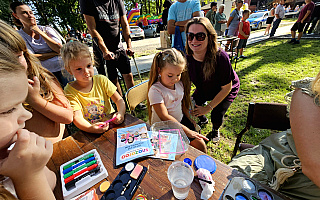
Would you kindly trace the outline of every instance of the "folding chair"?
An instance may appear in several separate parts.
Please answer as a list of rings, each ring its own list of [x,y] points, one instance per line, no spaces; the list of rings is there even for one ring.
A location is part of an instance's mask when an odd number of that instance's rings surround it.
[[[233,158],[236,154],[243,135],[249,130],[251,126],[255,128],[266,129],[277,130],[282,131],[286,130],[290,128],[290,122],[288,117],[287,116],[288,112],[287,111],[287,104],[273,103],[250,103],[249,105],[246,126],[237,136],[236,142],[234,148],[232,155]]]
[[[128,89],[128,90],[125,95],[125,97],[130,113],[134,115],[134,110],[137,105],[143,101],[147,99],[148,93],[148,81],[150,80],[147,80],[143,82]]]

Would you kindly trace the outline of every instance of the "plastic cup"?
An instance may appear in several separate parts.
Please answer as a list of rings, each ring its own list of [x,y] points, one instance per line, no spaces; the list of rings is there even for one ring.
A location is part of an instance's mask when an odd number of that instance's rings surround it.
[[[189,164],[179,161],[175,161],[169,166],[167,174],[168,178],[171,183],[174,196],[178,199],[183,199],[187,198],[190,188],[191,183],[193,182],[194,174],[193,170]]]

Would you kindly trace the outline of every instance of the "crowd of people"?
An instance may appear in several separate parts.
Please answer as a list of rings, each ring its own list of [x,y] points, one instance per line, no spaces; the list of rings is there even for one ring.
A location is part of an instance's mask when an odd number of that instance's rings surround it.
[[[129,88],[134,86],[132,73],[128,56],[134,56],[124,4],[119,0],[105,3],[99,0],[80,0],[80,7],[90,33],[94,39],[94,52],[98,59],[99,75],[94,75],[94,62],[88,46],[75,38],[69,39],[65,45],[50,26],[39,26],[30,7],[22,2],[13,2],[10,6],[15,24],[21,28],[17,31],[5,22],[0,21],[0,96],[0,117],[2,132],[0,139],[0,177],[1,181],[0,196],[6,199],[55,199],[52,191],[56,183],[56,176],[46,166],[53,150],[52,144],[61,140],[66,134],[65,124],[74,123],[80,130],[98,135],[108,130],[110,124],[102,122],[109,118],[115,118],[114,123],[119,124],[124,121],[126,109],[117,77],[119,70]],[[220,25],[226,23],[228,36],[238,36],[240,40],[238,46],[240,58],[245,58],[243,51],[250,35],[249,10],[242,11],[243,1],[237,0],[235,8],[228,19],[224,13],[225,5],[220,5],[217,13],[217,3],[211,3],[211,9],[205,17],[200,17],[200,2],[195,0],[179,0],[172,5],[166,5],[168,12],[167,28],[170,34],[174,34],[173,39],[183,44],[185,52],[170,48],[155,54],[149,75],[148,96],[147,104],[150,123],[169,120],[179,123],[189,139],[192,146],[207,153],[206,141],[218,142],[220,138],[220,128],[228,109],[237,96],[240,89],[240,83],[237,73],[232,68],[228,54],[220,46],[217,41],[218,36],[223,34]],[[320,199],[320,179],[316,170],[320,163],[317,146],[319,142],[319,124],[316,119],[320,118],[320,72],[315,79],[306,79],[292,83],[294,89],[290,111],[291,130],[272,135],[264,140],[258,145],[242,152],[231,161],[230,166],[263,183],[267,184],[294,199]],[[305,24],[310,21],[315,4],[310,0],[306,0],[306,4],[300,12],[298,20],[291,29],[293,38],[291,42],[298,43]],[[274,23],[271,33],[272,37],[284,16],[284,6],[285,0],[281,0],[279,5],[273,3],[268,18],[268,24]],[[204,136],[197,131],[197,125],[203,125],[209,122],[206,116],[210,113],[212,130]],[[288,177],[286,182],[280,182],[277,172],[282,169],[292,170],[292,176]],[[120,23],[127,48],[125,50],[120,40]],[[63,68],[73,77],[71,81],[63,76]],[[293,167],[282,160],[294,158]],[[191,84],[195,85],[195,90],[191,95]],[[295,39],[295,30],[299,31],[298,39]],[[11,146],[12,150],[6,150]]]

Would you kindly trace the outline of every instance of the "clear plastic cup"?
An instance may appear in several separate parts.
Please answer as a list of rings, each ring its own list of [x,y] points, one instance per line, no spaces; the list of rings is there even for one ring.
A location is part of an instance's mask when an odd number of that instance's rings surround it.
[[[168,178],[171,183],[174,196],[178,199],[183,199],[187,198],[190,188],[191,183],[193,182],[194,174],[193,170],[189,164],[179,161],[175,161],[169,166],[167,174]]]

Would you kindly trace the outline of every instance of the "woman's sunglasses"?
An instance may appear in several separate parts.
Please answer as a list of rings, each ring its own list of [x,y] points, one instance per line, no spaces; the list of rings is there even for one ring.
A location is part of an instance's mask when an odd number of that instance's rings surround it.
[[[203,32],[199,32],[195,34],[190,32],[188,32],[187,35],[188,40],[191,41],[194,39],[195,36],[196,40],[200,41],[204,41],[207,35]]]

